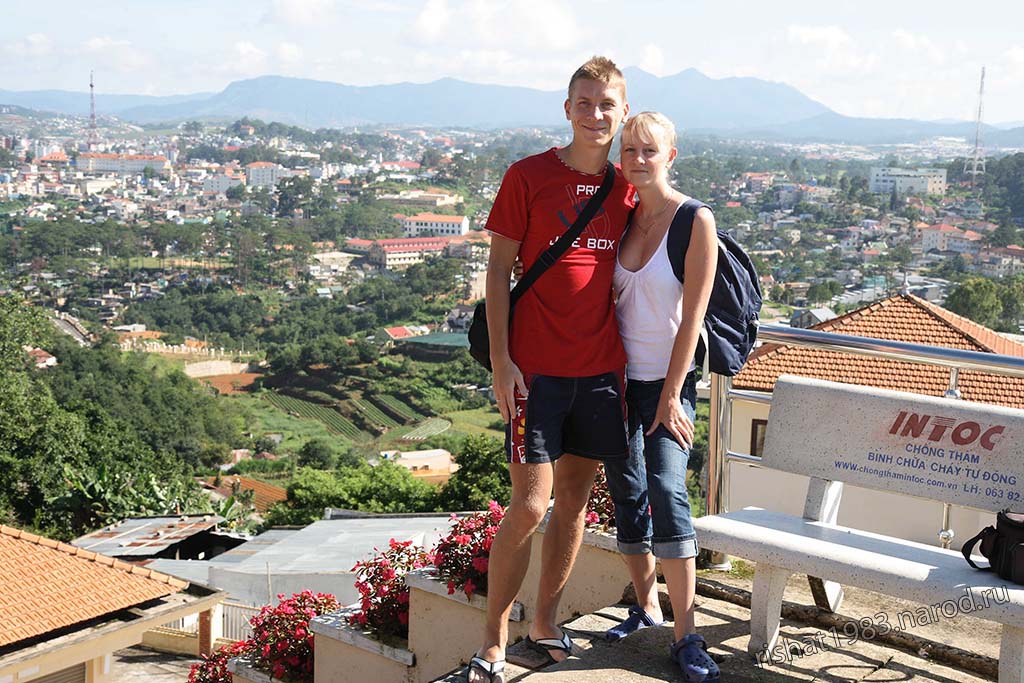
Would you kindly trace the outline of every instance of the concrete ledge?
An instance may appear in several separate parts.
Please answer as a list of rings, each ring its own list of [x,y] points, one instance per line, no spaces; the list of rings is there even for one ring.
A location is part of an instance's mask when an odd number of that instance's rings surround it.
[[[630,582],[627,566],[617,548],[615,537],[607,532],[586,530],[584,534],[579,553],[563,593],[556,616],[556,622],[561,623],[578,615],[587,614],[619,602],[625,588]],[[518,597],[528,611],[527,618],[531,618],[536,604],[545,525],[532,535],[531,562]]]
[[[227,667],[235,683],[281,683],[280,679],[275,678],[266,672],[254,668],[248,660],[242,656],[228,661]]]
[[[487,608],[487,596],[476,593],[467,597],[463,591],[457,591],[452,594],[448,594],[447,583],[444,579],[438,577],[437,570],[433,568],[425,568],[408,572],[405,576],[405,583],[411,589],[415,588],[457,602],[470,606],[485,612]],[[523,621],[524,615],[523,605],[517,601],[513,605],[509,620],[515,622]]]
[[[589,528],[585,528],[582,543],[586,545],[618,553],[617,539],[615,534],[607,531]],[[545,534],[550,515],[550,509],[542,521],[535,533]]]
[[[314,634],[327,637],[407,666],[415,666],[415,655],[407,649],[388,645],[379,640],[369,632],[359,630],[348,623],[348,617],[360,611],[356,608],[348,607],[328,614],[319,616],[310,620],[310,629]]]

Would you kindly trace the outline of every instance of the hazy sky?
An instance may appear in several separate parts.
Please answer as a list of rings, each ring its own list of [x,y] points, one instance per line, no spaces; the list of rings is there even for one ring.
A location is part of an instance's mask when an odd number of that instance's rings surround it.
[[[0,90],[87,89],[89,69],[96,71],[97,92],[168,94],[220,90],[231,81],[264,74],[278,74],[360,85],[406,81],[424,82],[447,76],[478,82],[561,89],[576,66],[594,53],[608,54],[622,66],[639,66],[660,76],[694,67],[712,77],[751,76],[787,83],[846,115],[973,119],[981,66],[987,66],[985,120],[993,123],[1024,120],[1024,2],[1013,0],[970,2],[899,0],[738,2],[694,0],[617,1],[603,0],[51,0],[44,2],[0,0]]]

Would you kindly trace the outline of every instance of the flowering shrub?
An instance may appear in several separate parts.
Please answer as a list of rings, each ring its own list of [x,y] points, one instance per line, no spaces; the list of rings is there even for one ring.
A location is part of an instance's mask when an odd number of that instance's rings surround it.
[[[586,528],[606,530],[615,526],[614,505],[607,485],[607,481],[603,465],[600,465],[589,498],[585,520]]]
[[[226,667],[229,659],[245,654],[251,641],[242,641],[225,646],[216,652],[209,655],[204,655],[202,662],[192,665],[188,676],[187,683],[232,683],[233,677]]]
[[[276,606],[266,606],[249,621],[254,631],[250,641],[252,645],[251,655],[253,664],[258,668],[268,670],[274,677],[297,681],[313,681],[313,635],[309,630],[309,622],[311,618],[340,609],[340,605],[334,596],[306,590],[287,599],[282,594],[277,596],[282,601]]]
[[[448,581],[448,593],[453,594],[457,589],[464,591],[468,598],[475,592],[486,593],[489,554],[493,540],[505,511],[497,502],[491,500],[487,511],[480,512],[461,518],[453,515],[451,528],[449,534],[438,542],[434,556],[434,563],[440,577]]]
[[[341,607],[334,596],[304,591],[287,599],[282,594],[278,595],[279,605],[266,607],[249,620],[254,632],[250,639],[227,646],[207,657],[201,663],[193,665],[188,676],[188,683],[232,683],[232,676],[227,669],[227,660],[246,655],[254,667],[267,671],[277,678],[285,680],[311,683],[313,679],[313,636],[309,631],[309,622],[311,618],[337,610]]]
[[[382,553],[378,549],[370,560],[357,562],[352,571],[356,572],[356,587],[361,596],[360,611],[348,617],[350,624],[365,628],[381,636],[395,635],[403,637],[408,636],[409,590],[403,579],[408,571],[428,566],[432,560],[432,555],[419,546],[413,546],[411,541],[399,542],[391,538],[388,550]]]

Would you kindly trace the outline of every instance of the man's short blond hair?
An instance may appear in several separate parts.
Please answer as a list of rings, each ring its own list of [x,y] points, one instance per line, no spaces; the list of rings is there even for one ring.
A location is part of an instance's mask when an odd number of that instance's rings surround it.
[[[568,95],[571,99],[573,87],[577,81],[585,79],[599,82],[607,86],[612,85],[620,86],[624,100],[626,93],[625,77],[613,61],[605,57],[595,55],[577,69],[570,80],[568,88]]]
[[[668,149],[676,146],[677,136],[675,127],[669,118],[658,112],[645,111],[631,117],[626,121],[622,133],[623,140],[627,137],[637,139],[642,142],[649,142],[658,141],[666,143]]]

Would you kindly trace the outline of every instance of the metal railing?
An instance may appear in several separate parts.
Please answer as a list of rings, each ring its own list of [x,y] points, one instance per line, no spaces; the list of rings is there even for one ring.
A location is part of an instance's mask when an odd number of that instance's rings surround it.
[[[831,333],[773,325],[761,325],[757,338],[766,342],[945,367],[950,369],[949,387],[944,396],[960,399],[958,386],[960,370],[968,370],[1024,378],[1024,358],[941,347]],[[760,466],[760,457],[730,450],[733,401],[737,400],[771,406],[772,393],[732,389],[732,378],[712,374],[710,390],[710,415],[708,475],[706,497],[706,514],[717,514],[729,511],[729,463],[737,462]],[[950,504],[944,504],[939,540],[942,547],[948,547],[953,536],[950,526]],[[711,564],[725,564],[725,557],[715,554]]]
[[[234,641],[244,641],[252,636],[252,628],[248,621],[259,612],[261,608],[232,602],[223,602],[222,606],[222,638]]]

